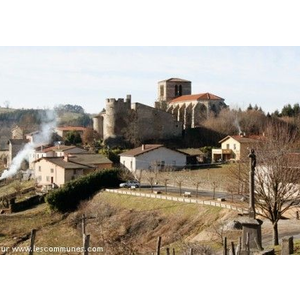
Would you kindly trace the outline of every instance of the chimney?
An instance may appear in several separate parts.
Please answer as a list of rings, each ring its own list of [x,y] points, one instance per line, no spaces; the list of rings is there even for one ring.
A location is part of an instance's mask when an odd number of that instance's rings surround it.
[[[145,151],[145,144],[142,144],[142,151]]]
[[[67,153],[64,153],[64,160],[65,162],[69,162],[69,157]]]

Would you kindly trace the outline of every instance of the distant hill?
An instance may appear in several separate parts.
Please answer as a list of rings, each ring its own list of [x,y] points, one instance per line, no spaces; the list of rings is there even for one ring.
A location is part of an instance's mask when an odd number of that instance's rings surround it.
[[[13,127],[17,125],[21,127],[24,131],[24,133],[28,133],[37,130],[44,119],[45,113],[45,109],[22,109],[6,108],[0,107],[0,139],[3,140],[11,138],[11,131]],[[59,108],[63,107],[63,109],[57,109],[56,112],[58,117],[57,120],[57,126],[81,126],[86,127],[92,125],[92,117],[88,114],[87,114],[82,110],[78,109],[78,106],[67,105],[65,106],[60,106]],[[69,111],[67,109],[71,110],[74,106],[77,112]]]

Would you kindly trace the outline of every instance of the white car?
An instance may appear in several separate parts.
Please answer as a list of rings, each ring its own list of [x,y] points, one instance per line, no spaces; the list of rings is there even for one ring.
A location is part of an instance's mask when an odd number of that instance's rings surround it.
[[[140,186],[140,183],[137,181],[126,181],[128,182],[121,183],[119,186],[122,188],[136,188]]]

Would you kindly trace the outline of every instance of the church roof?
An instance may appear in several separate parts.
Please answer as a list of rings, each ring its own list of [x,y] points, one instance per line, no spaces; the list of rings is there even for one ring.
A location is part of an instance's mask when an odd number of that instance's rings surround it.
[[[158,81],[161,82],[191,82],[191,81],[179,78],[169,78],[169,79]]]
[[[200,94],[188,95],[181,96],[176,98],[171,101],[170,102],[170,103],[181,102],[189,101],[206,100],[224,100],[224,99],[220,97],[210,93],[204,93]]]

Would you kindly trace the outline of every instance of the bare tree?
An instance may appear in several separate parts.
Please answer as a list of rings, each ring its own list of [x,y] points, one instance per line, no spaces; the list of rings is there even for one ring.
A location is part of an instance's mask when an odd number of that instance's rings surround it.
[[[213,191],[213,201],[215,199],[215,195],[216,189],[219,185],[220,184],[216,181],[212,181],[211,184]]]
[[[179,189],[179,191],[180,197],[182,194],[182,184],[183,184],[185,180],[182,176],[178,175],[177,177],[175,174],[174,179],[174,180]]]
[[[294,153],[294,146],[297,139],[295,130],[292,130],[290,126],[278,123],[269,125],[266,130],[266,139],[257,146],[256,153],[258,163],[255,174],[255,187],[257,214],[262,216],[270,220],[273,226],[273,241],[274,245],[279,245],[278,228],[278,223],[284,213],[294,206],[299,205],[300,195],[300,174],[298,166],[300,159],[300,155]]]
[[[124,166],[121,170],[120,174],[119,176],[120,180],[124,181],[133,180],[134,178],[133,174],[125,167]]]
[[[155,174],[152,172],[148,172],[146,175],[146,179],[147,181],[150,185],[151,189],[151,193],[153,193],[153,186],[155,178]]]
[[[137,170],[133,172],[133,174],[135,178],[139,183],[139,192],[141,189],[141,183],[143,176],[143,171],[145,170],[141,169],[137,169]]]

